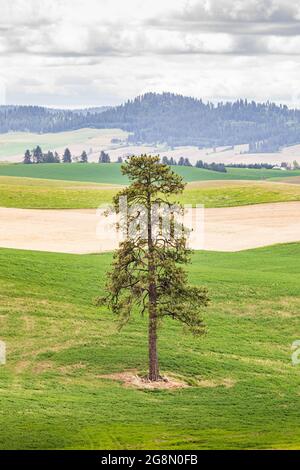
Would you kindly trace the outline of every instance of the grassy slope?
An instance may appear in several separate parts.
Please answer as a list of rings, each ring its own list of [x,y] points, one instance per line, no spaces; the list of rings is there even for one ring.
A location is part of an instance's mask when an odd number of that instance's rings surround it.
[[[102,183],[115,184],[127,184],[127,179],[121,175],[119,164],[66,164],[52,164],[34,165],[12,164],[0,164],[0,175],[5,176],[13,176],[34,178],[49,179],[72,181],[78,181]]]
[[[207,208],[216,207],[231,207],[255,204],[281,202],[296,201],[300,201],[300,188],[296,185],[289,185],[265,182],[261,183],[253,181],[253,184],[224,185],[220,182],[220,187],[187,187],[180,199],[182,203],[195,205],[202,204]]]
[[[192,283],[208,285],[213,303],[204,315],[210,331],[206,337],[198,339],[184,334],[181,328],[172,322],[167,322],[161,331],[159,345],[162,370],[184,376],[194,386],[178,391],[141,391],[123,388],[118,382],[102,379],[97,375],[133,368],[143,370],[146,363],[147,346],[145,321],[137,316],[121,333],[117,333],[110,313],[92,306],[94,297],[100,293],[111,259],[110,255],[74,256],[6,250],[0,250],[0,307],[1,337],[8,344],[8,364],[0,367],[1,423],[0,448],[105,448],[109,449],[156,448],[180,449],[219,448],[300,448],[299,411],[299,368],[291,366],[291,343],[299,337],[300,326],[299,309],[300,243],[236,253],[199,252],[194,255],[190,275]],[[201,378],[220,386],[211,387],[195,386]],[[232,383],[231,389],[221,383]]]
[[[0,177],[0,207],[7,207],[24,208],[63,209],[96,208],[100,205],[111,203],[113,195],[118,191],[111,186],[107,185],[96,185],[77,182],[72,183],[67,181],[45,180],[10,177]]]
[[[127,180],[120,172],[120,165],[116,163],[114,164],[54,164],[31,165],[15,164],[0,164],[0,176],[12,176],[49,179],[103,183],[114,184],[126,184]],[[192,167],[173,167],[187,182],[192,181],[221,180],[261,180],[273,178],[279,178],[296,176],[300,176],[300,171],[281,172],[277,170],[254,170],[230,168],[227,173],[214,172],[209,170],[205,170]]]
[[[112,198],[116,193],[118,189],[110,186],[100,185],[90,183],[70,182],[55,180],[45,180],[0,176],[0,207],[30,208],[51,208],[55,209],[62,208],[96,208],[100,205],[110,203]],[[201,183],[189,185],[180,199],[183,204],[203,204],[207,207],[223,207],[236,206],[259,203],[278,202],[300,200],[300,185],[292,185],[280,184],[269,182],[233,183],[220,181],[217,186],[213,182],[205,184]]]

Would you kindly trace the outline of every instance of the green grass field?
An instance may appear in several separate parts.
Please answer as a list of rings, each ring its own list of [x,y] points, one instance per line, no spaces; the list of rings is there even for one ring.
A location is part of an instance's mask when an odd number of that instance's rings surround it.
[[[56,209],[69,209],[96,208],[101,205],[111,203],[113,196],[117,193],[118,188],[110,185],[54,180],[48,180],[0,176],[0,207]],[[200,183],[188,185],[186,189],[179,199],[183,204],[203,204],[207,207],[225,207],[264,203],[295,201],[300,201],[300,185],[290,185],[271,182],[237,182],[233,183],[220,181],[218,185],[213,182],[205,184]]]
[[[111,186],[105,185],[87,184],[79,182],[67,182],[52,180],[45,180],[11,177],[0,177],[0,207],[31,208],[35,209],[39,208],[46,209],[67,209],[90,208],[96,208],[102,205],[111,203],[113,195],[118,191]]]
[[[13,164],[0,164],[0,176],[10,176],[71,181],[77,181],[101,183],[114,184],[127,184],[127,178],[121,175],[120,168],[120,164],[101,164],[91,163],[89,164],[47,164],[35,165]],[[223,173],[200,169],[193,167],[174,167],[174,170],[184,178],[188,182],[196,181],[225,180],[261,180],[287,177],[300,176],[300,170],[283,172],[276,170],[256,170],[229,168],[227,173]]]
[[[160,332],[159,348],[162,371],[182,377],[190,384],[189,388],[170,391],[144,391],[122,387],[122,383],[98,377],[99,375],[132,369],[145,370],[147,357],[146,320],[137,316],[118,334],[113,316],[105,310],[94,306],[94,298],[102,292],[105,275],[111,261],[110,254],[82,256],[8,250],[0,249],[0,307],[1,339],[7,343],[7,364],[0,366],[1,421],[0,449],[52,449],[56,448],[99,449],[231,449],[260,448],[300,449],[299,411],[300,401],[299,377],[300,367],[291,365],[291,343],[300,336],[300,244],[292,244],[234,253],[196,252],[189,270],[191,283],[208,286],[212,301],[204,316],[208,327],[208,334],[200,339],[184,333],[181,327],[170,321],[166,322]]]

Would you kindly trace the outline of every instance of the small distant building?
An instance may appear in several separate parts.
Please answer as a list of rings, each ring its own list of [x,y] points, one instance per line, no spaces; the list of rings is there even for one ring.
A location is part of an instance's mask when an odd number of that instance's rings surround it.
[[[285,171],[288,169],[286,167],[278,166],[273,166],[272,169],[275,170],[280,170]]]

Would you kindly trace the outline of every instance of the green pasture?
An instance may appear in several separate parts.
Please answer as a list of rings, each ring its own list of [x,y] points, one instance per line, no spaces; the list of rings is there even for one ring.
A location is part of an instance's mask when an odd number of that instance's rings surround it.
[[[95,163],[83,164],[74,163],[72,164],[45,164],[35,165],[13,164],[0,164],[0,176],[9,176],[70,181],[90,182],[112,184],[127,184],[128,180],[121,173],[120,168],[120,164],[115,163],[109,164],[99,164]],[[276,178],[286,178],[300,176],[300,170],[294,171],[264,170],[229,168],[226,174],[224,173],[192,167],[179,167],[177,166],[172,168],[184,178],[185,182],[218,180],[222,181],[233,180],[254,180],[261,181]]]
[[[33,178],[7,177],[0,176],[0,207],[56,209],[71,209],[96,208],[101,205],[110,203],[120,187],[112,185],[54,180],[46,180]],[[295,201],[300,201],[300,185],[290,185],[272,182],[241,182],[232,183],[228,182],[221,182],[217,185],[213,182],[205,184],[201,183],[188,185],[183,194],[177,198],[181,203],[194,205],[203,204],[207,207],[222,207],[239,206],[253,204]]]
[[[80,256],[0,249],[0,311],[1,339],[7,344],[7,364],[0,366],[1,422],[0,449],[175,449],[299,449],[300,367],[291,364],[291,343],[300,338],[300,244],[289,244],[235,253],[195,252],[189,271],[190,283],[208,286],[211,298],[210,307],[203,313],[207,326],[207,336],[199,338],[192,336],[171,320],[165,322],[160,331],[159,346],[161,369],[166,374],[172,374],[186,381],[190,387],[181,390],[149,391],[126,388],[119,382],[101,376],[130,369],[143,374],[147,365],[147,322],[137,314],[119,334],[116,320],[106,309],[95,306],[94,299],[102,293],[107,271],[112,259],[110,254]]]

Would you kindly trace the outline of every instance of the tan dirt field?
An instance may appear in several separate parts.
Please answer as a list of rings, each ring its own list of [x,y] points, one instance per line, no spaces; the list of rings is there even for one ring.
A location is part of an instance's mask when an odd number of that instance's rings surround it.
[[[132,154],[139,154],[144,153],[172,157],[177,160],[182,156],[187,157],[194,164],[201,159],[209,163],[213,162],[230,163],[264,163],[279,164],[284,161],[290,163],[296,160],[300,163],[300,144],[287,147],[276,153],[266,153],[250,154],[246,153],[249,148],[249,144],[235,145],[233,148],[228,146],[217,147],[216,149],[210,148],[206,148],[200,149],[194,146],[189,146],[177,147],[173,149],[165,145],[130,145],[126,143],[128,133],[119,129],[81,129],[76,131],[70,131],[54,134],[44,134],[40,135],[22,132],[4,134],[0,136],[0,162],[18,162],[22,161],[26,148],[32,148],[35,143],[41,145],[44,150],[56,150],[61,155],[65,148],[69,147],[74,157],[79,157],[84,149],[89,153],[89,161],[92,162],[98,161],[100,151],[104,150],[110,153],[112,161],[116,161],[118,157],[125,157]],[[121,143],[111,143],[112,138],[120,139]],[[14,145],[18,149],[14,155]],[[6,155],[4,149],[8,152]]]
[[[97,214],[95,210],[36,210],[0,208],[0,247],[33,250],[81,254],[110,251],[116,248],[118,241],[115,232],[106,225],[110,222]],[[300,241],[300,202],[289,202],[285,203],[265,204],[228,208],[204,209],[204,237],[202,237],[202,224],[200,227],[198,235],[192,243],[192,248],[199,249],[222,251],[236,251],[280,243]]]
[[[296,177],[291,177],[280,179],[280,181],[284,183],[289,184],[299,185],[300,183],[300,177],[298,176],[294,176]],[[278,181],[277,179],[276,184]]]

